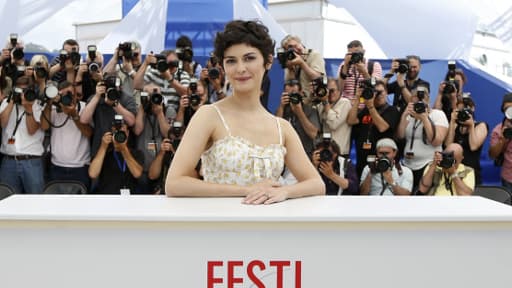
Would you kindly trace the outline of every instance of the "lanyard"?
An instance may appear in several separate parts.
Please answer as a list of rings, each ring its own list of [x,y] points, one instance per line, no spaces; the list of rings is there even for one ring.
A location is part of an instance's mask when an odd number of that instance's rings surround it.
[[[413,125],[412,134],[410,145],[410,149],[408,150],[412,150],[413,148],[413,143],[414,145],[416,131],[419,126],[421,123],[422,122],[417,119],[415,119],[415,121]]]
[[[16,112],[16,122],[15,127],[12,134],[11,138],[14,138],[14,134],[15,135],[23,117],[25,115],[26,111],[23,111],[23,112],[19,118],[18,119],[19,112],[18,108],[18,104],[15,104]]]
[[[115,150],[113,150],[113,154],[119,169],[124,173],[126,170],[126,162],[123,158],[123,164],[122,166],[119,158]]]
[[[155,128],[157,119],[155,118],[154,117],[152,122],[151,118],[152,118],[150,115],[146,114],[146,117],[148,122],[151,127],[151,136],[152,136],[151,140],[156,141],[156,137]]]

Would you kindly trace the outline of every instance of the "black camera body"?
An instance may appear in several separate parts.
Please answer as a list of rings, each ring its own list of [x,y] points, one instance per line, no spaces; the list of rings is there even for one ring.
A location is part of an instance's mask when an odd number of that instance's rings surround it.
[[[154,68],[155,68],[161,73],[162,73],[171,68],[174,68],[179,66],[179,62],[178,60],[170,61],[168,62],[166,56],[161,54],[156,54],[155,56],[157,60],[156,64],[151,65],[153,69]]]
[[[209,69],[208,70],[208,77],[210,80],[214,80],[219,78],[220,76],[220,70],[218,68],[214,67],[213,67]]]
[[[13,101],[14,101],[15,104],[21,104],[21,96],[23,92],[23,89],[21,88],[15,87],[12,91],[7,100],[8,102]]]
[[[322,150],[320,150],[320,161],[323,162],[328,162],[333,161],[333,153],[329,150],[331,139],[331,134],[329,133],[325,133],[323,134],[322,145]]]
[[[152,94],[150,96],[150,102],[155,105],[161,105],[163,103],[163,99],[164,99],[162,94],[158,93],[158,90],[156,89],[154,89]]]
[[[193,58],[193,51],[191,47],[177,47],[175,51],[179,60],[186,62],[192,62]]]
[[[376,81],[377,80],[373,77],[370,78],[362,80],[359,84],[359,88],[363,88],[361,96],[365,99],[368,100],[372,99],[375,91]]]
[[[288,94],[289,98],[291,103],[295,105],[296,105],[302,102],[303,97],[302,94],[301,94],[297,92],[291,92],[289,93]]]
[[[319,98],[322,98],[328,95],[327,83],[327,79],[325,77],[321,76],[313,80],[312,82],[314,90],[314,94]]]
[[[127,134],[122,130],[121,130],[124,123],[123,116],[118,114],[117,113],[114,117],[113,125],[114,129],[113,136],[114,140],[119,143],[123,143],[127,141]]]
[[[282,48],[280,48],[277,53],[277,57],[280,64],[283,69],[286,68],[287,64],[287,62],[292,60],[296,58],[295,51],[293,48],[290,48],[286,50]]]
[[[134,46],[132,42],[123,42],[125,43],[120,43],[118,47],[118,51],[121,52],[122,50],[122,55],[118,55],[118,56],[122,56],[126,58],[127,59],[132,59],[134,55],[133,54]]]
[[[427,105],[422,101],[417,101],[419,102],[414,103],[413,108],[415,112],[415,113],[420,114],[425,113],[427,109]]]
[[[454,152],[452,151],[448,152],[441,152],[442,156],[442,160],[440,161],[439,166],[446,169],[453,167],[455,163]]]
[[[68,91],[66,94],[62,95],[61,95],[60,99],[60,103],[61,103],[65,106],[71,106],[73,102],[73,96],[72,92]]]
[[[465,107],[457,112],[457,122],[462,123],[468,120],[472,117],[473,113],[473,111],[469,108]]]
[[[74,48],[73,47],[72,52],[68,53],[67,51],[63,49],[60,51],[59,58],[61,66],[64,67],[65,65],[66,60],[70,59],[73,66],[77,66],[79,65],[81,60],[81,56],[76,50],[76,48]]]
[[[34,68],[35,73],[38,78],[47,78],[48,76],[48,72],[44,66],[43,66],[41,62],[37,62]]]
[[[503,135],[506,139],[511,140],[512,138],[512,128],[508,127],[509,128],[505,128],[503,131]]]
[[[408,59],[398,59],[396,60],[399,64],[397,71],[398,73],[403,74],[407,73],[409,69],[409,63]]]
[[[383,173],[391,169],[392,168],[392,164],[391,160],[384,156],[377,158],[374,165],[375,165],[375,171],[379,173]]]
[[[120,88],[121,84],[121,79],[115,76],[110,76],[106,78],[104,82],[106,87],[106,96],[109,100],[114,101],[119,101],[121,97],[121,93],[122,93]]]
[[[351,55],[351,57],[349,61],[349,65],[351,65],[359,63],[363,61],[364,59],[364,52],[352,52]]]
[[[459,85],[457,80],[450,80],[446,81],[442,81],[445,85],[442,92],[443,95],[448,95],[458,91]]]
[[[190,88],[191,93],[188,97],[190,105],[195,107],[199,105],[201,101],[201,99],[199,95],[197,93],[197,80],[194,78],[192,78],[189,85],[189,90]]]

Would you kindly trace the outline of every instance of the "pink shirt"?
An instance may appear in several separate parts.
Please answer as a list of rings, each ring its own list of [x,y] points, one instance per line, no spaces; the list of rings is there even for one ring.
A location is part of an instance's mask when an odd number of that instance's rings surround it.
[[[504,155],[504,159],[501,171],[501,177],[508,182],[512,182],[512,141],[509,141],[505,150]],[[502,124],[501,123],[496,126],[495,127],[492,131],[490,143],[491,146],[497,144],[499,140],[501,133],[502,128]]]

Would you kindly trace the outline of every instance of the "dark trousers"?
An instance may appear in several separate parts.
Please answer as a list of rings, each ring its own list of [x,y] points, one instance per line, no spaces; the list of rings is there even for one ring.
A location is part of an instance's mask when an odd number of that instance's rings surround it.
[[[51,163],[49,173],[49,181],[60,180],[72,180],[80,182],[84,184],[88,191],[90,191],[90,185],[91,181],[89,177],[88,170],[89,166],[88,165],[81,167],[74,168],[57,166]]]

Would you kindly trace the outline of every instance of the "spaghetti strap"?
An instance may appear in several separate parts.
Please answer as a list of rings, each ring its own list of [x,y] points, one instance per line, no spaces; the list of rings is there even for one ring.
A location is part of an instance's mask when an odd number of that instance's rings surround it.
[[[278,129],[279,135],[279,145],[283,146],[283,141],[282,130],[280,122],[278,117],[275,117],[275,118],[277,122]]]
[[[232,136],[229,128],[223,116],[218,108],[215,104],[212,104],[213,108],[214,107],[218,114],[227,132],[230,137]]]

